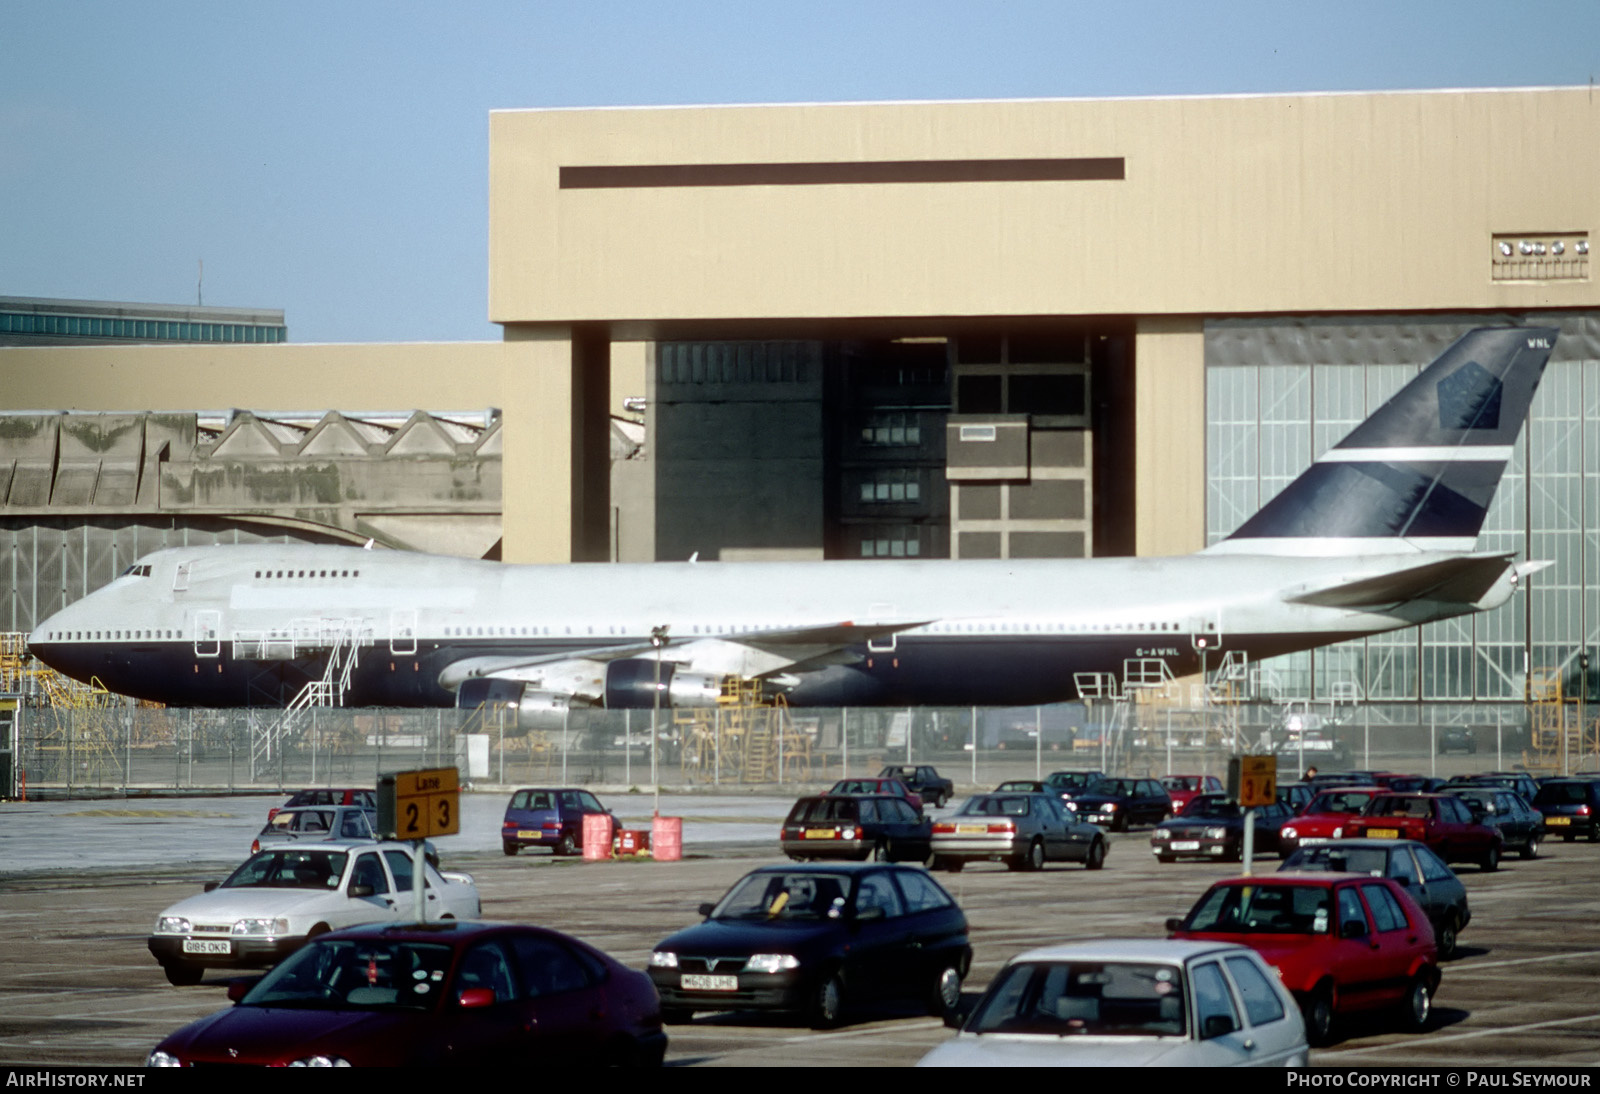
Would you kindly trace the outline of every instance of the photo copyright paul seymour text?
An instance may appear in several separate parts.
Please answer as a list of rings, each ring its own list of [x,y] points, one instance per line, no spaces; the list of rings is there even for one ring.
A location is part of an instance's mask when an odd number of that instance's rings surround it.
[[[1523,1088],[1548,1087],[1592,1088],[1593,1074],[1585,1072],[1534,1072],[1509,1070],[1493,1072],[1462,1070],[1445,1072],[1395,1073],[1354,1071],[1344,1072],[1290,1072],[1287,1076],[1288,1087],[1320,1087],[1387,1088],[1410,1087],[1433,1088]]]

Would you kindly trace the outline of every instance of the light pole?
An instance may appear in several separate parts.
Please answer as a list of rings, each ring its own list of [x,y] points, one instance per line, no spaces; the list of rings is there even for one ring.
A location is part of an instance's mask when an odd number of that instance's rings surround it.
[[[657,754],[659,743],[659,717],[661,706],[661,651],[668,641],[669,625],[661,625],[652,628],[650,641],[655,653],[655,664],[651,728],[652,732],[651,755],[651,778],[654,789],[654,807],[653,816],[659,817],[659,776]]]

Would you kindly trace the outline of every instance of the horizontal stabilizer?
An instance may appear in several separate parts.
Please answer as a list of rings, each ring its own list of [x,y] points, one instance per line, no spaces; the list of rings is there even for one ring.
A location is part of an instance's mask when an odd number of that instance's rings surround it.
[[[1371,577],[1365,577],[1289,597],[1291,602],[1346,609],[1377,609],[1417,600],[1470,604],[1480,601],[1513,565],[1511,553],[1468,555],[1431,562]]]

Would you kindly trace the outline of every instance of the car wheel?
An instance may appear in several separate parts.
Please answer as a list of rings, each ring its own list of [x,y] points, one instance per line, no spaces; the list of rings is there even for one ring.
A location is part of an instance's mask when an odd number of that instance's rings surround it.
[[[1027,859],[1027,869],[1034,872],[1043,871],[1046,862],[1045,851],[1042,841],[1036,839],[1030,846]]]
[[[1317,987],[1303,1005],[1303,1014],[1308,1042],[1313,1045],[1320,1046],[1328,1044],[1331,1040],[1334,1022],[1334,994],[1331,985],[1323,984]]]
[[[1115,818],[1110,826],[1113,832],[1124,832],[1128,830],[1129,826],[1129,819],[1125,814]]]
[[[960,1004],[961,994],[961,973],[956,965],[947,965],[939,974],[933,985],[929,1000],[929,1012],[933,1017],[944,1018],[955,1013]]]
[[[1493,845],[1486,853],[1480,863],[1480,869],[1485,872],[1494,871],[1498,869],[1501,854],[1499,845]]]
[[[1563,838],[1564,842],[1570,843],[1574,841],[1575,837],[1572,833],[1564,833]]]
[[[663,1006],[661,1010],[661,1020],[664,1025],[681,1025],[688,1024],[692,1019],[693,1012],[691,1008],[683,1007],[674,1007]]]
[[[964,860],[952,857],[946,860],[945,868],[948,872],[955,873],[961,872],[965,865]]]
[[[1406,1029],[1413,1032],[1420,1032],[1426,1028],[1431,1012],[1431,991],[1427,978],[1422,974],[1418,974],[1411,982],[1402,1005],[1402,1021]]]
[[[1106,846],[1103,840],[1096,838],[1091,844],[1085,863],[1085,868],[1089,870],[1098,870],[1103,868],[1106,857]]]
[[[828,974],[816,988],[811,1007],[810,1021],[813,1028],[820,1029],[828,1029],[837,1026],[843,1018],[845,1003],[845,987],[841,974],[836,971]]]
[[[191,986],[199,984],[203,977],[203,968],[197,964],[181,961],[171,961],[161,966],[169,983],[175,986]]]
[[[1591,843],[1600,843],[1600,824],[1590,828],[1588,835],[1588,841]]]
[[[554,849],[554,854],[558,856],[571,856],[577,853],[578,848],[575,839],[569,834],[563,834]]]
[[[1157,855],[1158,862],[1165,864],[1170,864],[1176,861],[1175,856],[1169,854],[1167,855]]]
[[[892,862],[892,846],[889,841],[879,840],[875,845],[871,853],[871,860],[875,862]]]
[[[1440,925],[1436,935],[1437,952],[1440,960],[1446,960],[1454,956],[1457,946],[1457,923],[1454,913],[1449,913]]]
[[[503,843],[502,847],[503,853],[507,856],[515,856],[520,849],[520,845],[513,843]]]
[[[1539,842],[1537,838],[1530,838],[1524,847],[1520,850],[1520,856],[1524,859],[1530,860],[1537,858],[1539,846]]]

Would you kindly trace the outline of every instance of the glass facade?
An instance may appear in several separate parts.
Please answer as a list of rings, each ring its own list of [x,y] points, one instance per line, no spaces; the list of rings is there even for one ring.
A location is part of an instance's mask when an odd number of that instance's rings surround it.
[[[0,311],[0,334],[10,334],[76,338],[124,339],[134,341],[235,343],[280,343],[286,341],[285,326],[229,323],[208,323],[143,319],[25,313]]]
[[[1330,697],[1353,692],[1375,699],[1521,700],[1529,675],[1569,674],[1580,649],[1600,639],[1600,314],[1571,313],[1525,320],[1558,324],[1561,335],[1476,547],[1550,562],[1510,603],[1491,611],[1266,661],[1267,678],[1289,696]],[[1358,320],[1217,321],[1207,325],[1207,542],[1223,539],[1343,436],[1464,332],[1499,317]]]

